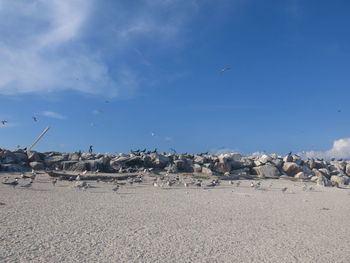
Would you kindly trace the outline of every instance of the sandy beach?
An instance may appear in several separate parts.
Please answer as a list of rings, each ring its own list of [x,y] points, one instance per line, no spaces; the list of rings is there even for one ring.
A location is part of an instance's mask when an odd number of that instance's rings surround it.
[[[40,174],[30,189],[19,186],[27,182],[23,180],[16,188],[6,185],[0,184],[0,262],[7,262],[328,262],[350,262],[350,226],[349,222],[350,210],[350,189],[318,187],[311,183],[306,183],[315,190],[303,190],[304,183],[282,179],[274,180],[262,180],[261,191],[249,187],[251,180],[242,180],[240,186],[232,185],[225,181],[213,188],[191,186],[187,188],[180,184],[170,187],[154,187],[149,179],[141,183],[123,186],[116,192],[112,191],[114,184],[93,181],[89,182],[93,188],[82,190],[75,189],[72,182],[58,181],[54,187],[48,175]],[[284,187],[288,188],[285,193],[280,190]],[[2,173],[1,179],[9,174]]]

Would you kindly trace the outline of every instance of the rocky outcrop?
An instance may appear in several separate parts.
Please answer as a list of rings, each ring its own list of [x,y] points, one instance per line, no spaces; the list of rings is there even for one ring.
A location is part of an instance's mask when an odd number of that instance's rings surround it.
[[[82,172],[86,170],[96,172],[130,173],[141,172],[145,170],[151,170],[156,172],[177,173],[190,173],[203,174],[207,176],[223,176],[226,178],[292,178],[303,180],[308,180],[324,186],[349,184],[350,171],[350,161],[328,161],[315,159],[302,160],[299,156],[290,154],[286,156],[280,156],[276,154],[266,154],[259,156],[243,156],[239,154],[226,154],[220,155],[198,154],[172,154],[155,152],[151,153],[136,151],[131,154],[94,154],[77,152],[73,153],[48,152],[42,153],[33,151],[28,153],[22,150],[16,150],[12,151],[0,149],[0,171],[4,171],[19,172],[30,169],[40,170],[49,169],[59,169]]]

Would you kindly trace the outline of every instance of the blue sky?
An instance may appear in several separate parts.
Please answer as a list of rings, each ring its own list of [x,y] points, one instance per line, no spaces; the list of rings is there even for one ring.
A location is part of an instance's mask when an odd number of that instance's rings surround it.
[[[0,147],[13,149],[17,145],[28,146],[47,125],[53,127],[35,149],[65,151],[85,150],[92,144],[96,152],[128,152],[130,148],[157,148],[164,152],[174,147],[179,152],[199,152],[225,150],[239,151],[247,154],[254,152],[307,152],[311,155],[333,155],[337,157],[350,157],[350,131],[348,99],[350,95],[350,36],[347,31],[350,27],[349,1],[245,0],[137,0],[133,1],[91,0],[0,0],[0,120],[8,120],[7,125],[0,125]],[[225,67],[232,68],[224,73],[218,71]],[[31,116],[36,116],[38,121],[34,122]]]

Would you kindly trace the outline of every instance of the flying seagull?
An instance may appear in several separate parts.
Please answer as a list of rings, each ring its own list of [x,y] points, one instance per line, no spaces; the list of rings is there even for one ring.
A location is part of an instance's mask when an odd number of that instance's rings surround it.
[[[37,118],[34,116],[31,118],[36,122],[37,122]]]
[[[4,125],[9,122],[7,120],[3,120],[0,122]]]
[[[226,67],[224,68],[223,68],[219,71],[222,73],[231,69],[232,68]]]

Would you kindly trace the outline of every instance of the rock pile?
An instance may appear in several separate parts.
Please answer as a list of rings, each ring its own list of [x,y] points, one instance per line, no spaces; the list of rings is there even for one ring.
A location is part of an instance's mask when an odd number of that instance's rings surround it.
[[[336,160],[329,161],[318,159],[313,159],[303,160],[297,155],[280,156],[276,154],[264,155],[258,157],[248,156],[243,156],[237,153],[233,154],[216,155],[204,154],[181,154],[159,153],[155,152],[149,153],[140,152],[128,154],[94,154],[88,153],[32,152],[28,153],[20,149],[11,151],[9,150],[0,149],[0,171],[20,172],[31,169],[38,170],[50,169],[51,170],[62,170],[83,172],[84,171],[97,171],[109,173],[133,173],[142,172],[146,169],[157,171],[165,171],[169,173],[199,173],[207,175],[218,175],[233,179],[244,178],[248,179],[257,178],[292,178],[304,180],[309,180],[323,186],[340,185],[349,184],[350,180],[350,161]]]

